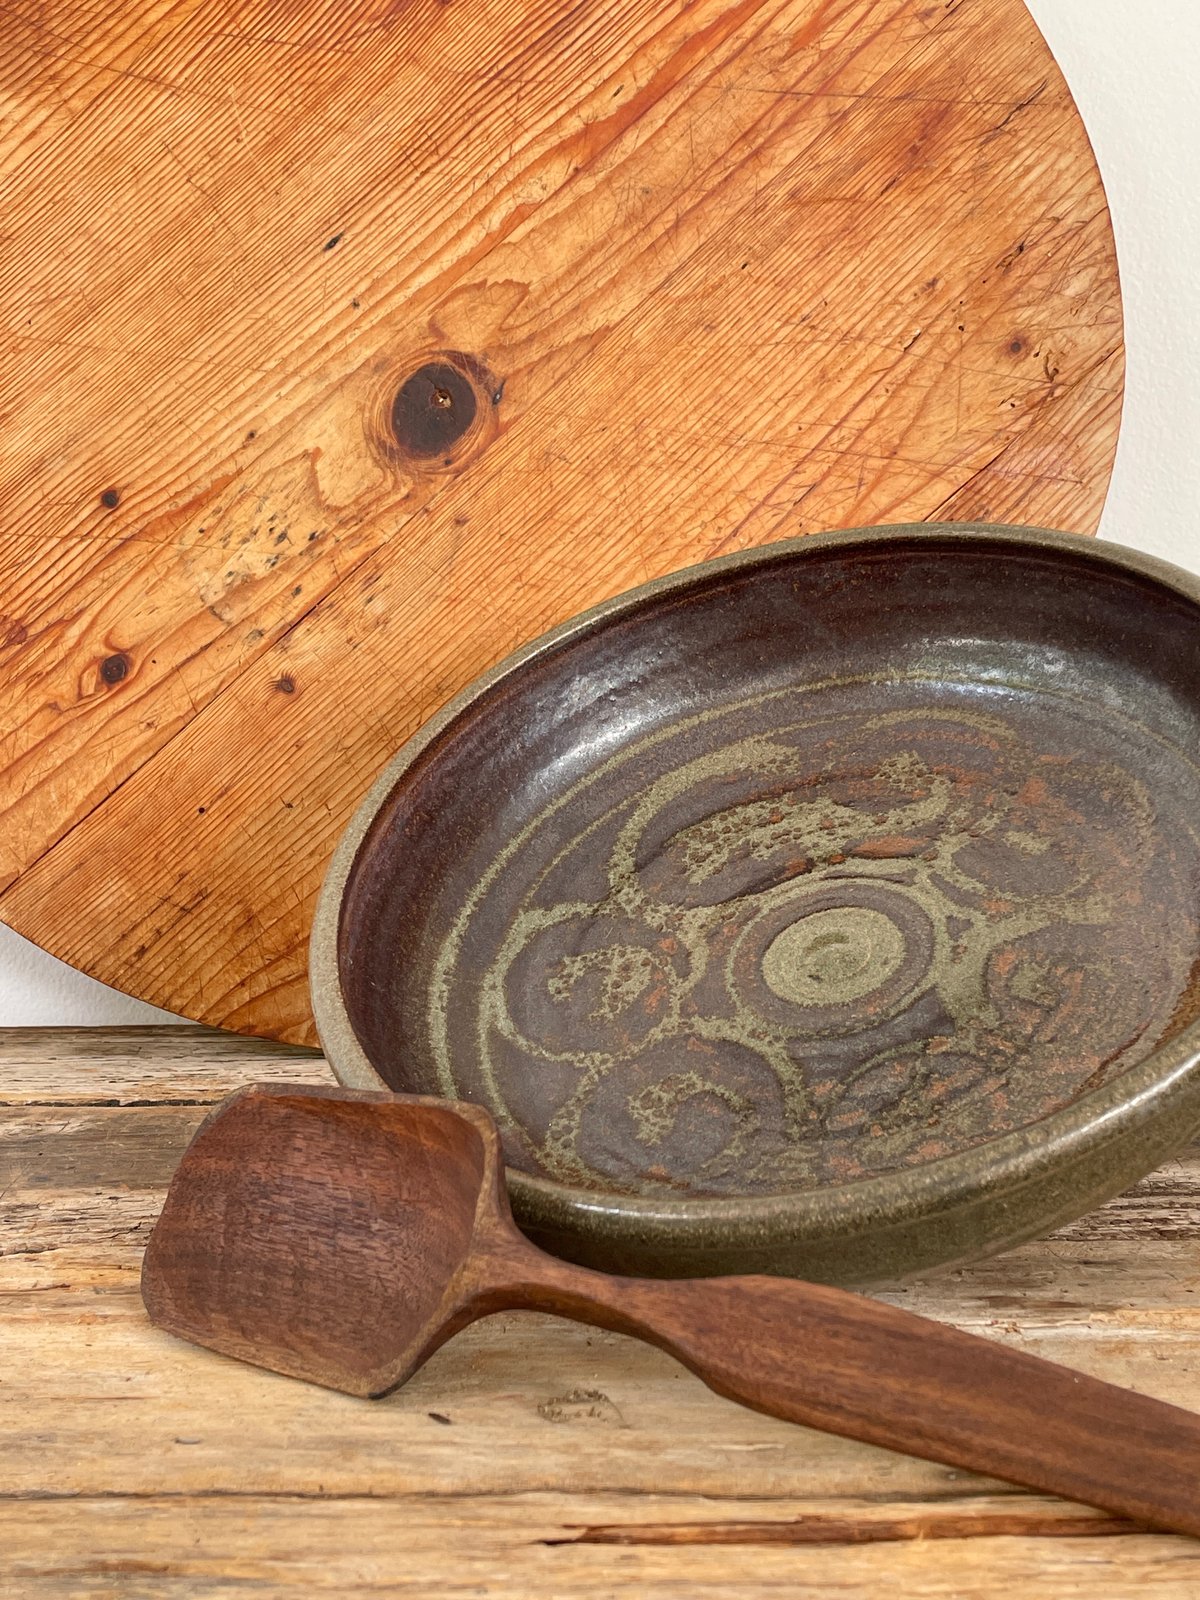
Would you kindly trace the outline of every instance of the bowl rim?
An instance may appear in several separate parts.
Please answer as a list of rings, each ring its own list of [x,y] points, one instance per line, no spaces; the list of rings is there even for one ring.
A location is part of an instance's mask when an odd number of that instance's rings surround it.
[[[664,1228],[682,1255],[694,1249],[760,1247],[767,1237],[818,1238],[893,1225],[971,1205],[988,1188],[1012,1189],[1044,1178],[1157,1117],[1200,1070],[1200,1020],[1125,1072],[1039,1120],[927,1162],[839,1184],[750,1195],[674,1197],[640,1196],[570,1185],[507,1166],[508,1189],[523,1222],[562,1234],[600,1233],[629,1242],[662,1237]],[[908,542],[1009,544],[1019,549],[1065,553],[1103,568],[1147,578],[1200,607],[1200,577],[1156,557],[1114,542],[1049,530],[980,522],[891,524],[808,535],[774,542],[685,567],[608,599],[525,644],[467,685],[405,741],[368,790],[339,840],[321,887],[311,931],[309,971],[312,1003],[321,1046],[338,1081],[348,1088],[393,1091],[374,1068],[352,1028],[340,984],[337,938],[345,890],[367,831],[403,776],[457,718],[528,664],[633,613],[662,596],[697,588],[715,577],[833,551]]]

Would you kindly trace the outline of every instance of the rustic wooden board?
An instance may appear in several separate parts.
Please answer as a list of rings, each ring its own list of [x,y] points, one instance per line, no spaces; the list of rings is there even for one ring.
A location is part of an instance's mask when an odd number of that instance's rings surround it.
[[[382,1403],[358,1402],[242,1366],[170,1339],[148,1326],[136,1289],[141,1253],[179,1149],[212,1098],[260,1077],[329,1081],[322,1060],[195,1030],[36,1033],[0,1034],[0,1592],[34,1600],[101,1600],[396,1595],[565,1600],[761,1600],[785,1594],[808,1600],[873,1600],[886,1589],[936,1600],[1129,1600],[1133,1594],[1191,1600],[1200,1589],[1200,1541],[1144,1534],[1075,1506],[777,1422],[722,1401],[660,1353],[621,1337],[530,1315],[493,1318],[451,1341],[407,1387]],[[1124,1197],[1040,1244],[888,1293],[886,1299],[1200,1411],[1200,1145]]]
[[[1123,386],[1120,300],[1108,213],[1088,141],[1063,80],[1020,0],[594,0],[404,0],[15,0],[0,20],[3,335],[0,371],[0,918],[90,973],[177,1012],[281,1039],[311,1039],[303,957],[314,892],[341,826],[387,756],[452,691],[525,639],[598,599],[687,562],[801,531],[888,520],[992,517],[1094,532],[1111,469]],[[449,351],[457,364],[399,417],[416,457],[393,436],[393,400],[408,378]]]

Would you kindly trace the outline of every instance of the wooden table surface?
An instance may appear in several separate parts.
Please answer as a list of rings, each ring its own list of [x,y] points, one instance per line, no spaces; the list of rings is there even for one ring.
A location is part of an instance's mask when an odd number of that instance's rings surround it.
[[[1084,1509],[756,1416],[714,1396],[665,1356],[623,1338],[528,1314],[494,1318],[453,1340],[405,1389],[381,1402],[359,1402],[241,1366],[173,1340],[148,1326],[138,1294],[139,1259],[174,1165],[209,1103],[253,1080],[329,1081],[322,1059],[259,1041],[184,1029],[12,1031],[0,1035],[0,1595],[18,1600],[333,1595],[496,1596],[563,1600],[877,1596],[890,1584],[907,1596],[1060,1600],[1200,1595],[1200,1542],[1138,1533]],[[1200,1146],[1123,1198],[1055,1236],[979,1266],[889,1291],[888,1300],[1191,1408],[1200,1410]]]

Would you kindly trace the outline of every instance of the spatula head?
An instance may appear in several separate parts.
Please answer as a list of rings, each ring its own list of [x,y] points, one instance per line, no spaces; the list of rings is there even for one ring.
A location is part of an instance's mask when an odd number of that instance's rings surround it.
[[[173,1180],[143,1263],[142,1295],[152,1321],[173,1334],[263,1367],[359,1395],[379,1394],[401,1383],[462,1322],[463,1272],[479,1224],[503,1209],[498,1138],[488,1115],[475,1108],[387,1094],[262,1085],[240,1091],[218,1107],[199,1129]]]

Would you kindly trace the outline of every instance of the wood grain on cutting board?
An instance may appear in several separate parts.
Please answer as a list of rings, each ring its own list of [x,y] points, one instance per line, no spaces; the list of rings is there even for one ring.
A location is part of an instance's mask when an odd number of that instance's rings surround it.
[[[1049,52],[1019,0],[583,0],[151,1],[19,0],[0,17],[0,418],[0,918],[90,974],[182,1014],[295,1041],[311,1038],[304,951],[314,895],[339,831],[378,770],[412,729],[467,681],[523,641],[599,599],[694,560],[800,532],[891,520],[991,518],[1095,531],[1114,454],[1123,385],[1120,298],[1108,211],[1086,134]]]

